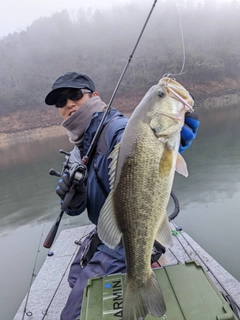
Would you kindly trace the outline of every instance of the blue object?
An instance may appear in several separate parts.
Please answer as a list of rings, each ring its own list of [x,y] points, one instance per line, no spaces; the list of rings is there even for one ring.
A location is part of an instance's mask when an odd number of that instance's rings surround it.
[[[179,148],[179,153],[183,153],[191,144],[192,142],[196,137],[199,125],[200,125],[200,122],[196,114],[187,113],[185,117],[185,122],[183,127],[181,131],[181,140]]]
[[[182,227],[178,226],[175,226],[176,230],[180,232],[181,230],[182,232]]]

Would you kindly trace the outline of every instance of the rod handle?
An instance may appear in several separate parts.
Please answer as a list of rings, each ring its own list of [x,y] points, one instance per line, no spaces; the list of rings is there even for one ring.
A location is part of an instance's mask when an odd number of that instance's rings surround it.
[[[52,245],[59,227],[64,211],[62,210],[56,220],[54,224],[50,230],[43,244],[44,247],[49,249]]]
[[[66,195],[65,196],[61,206],[61,210],[64,211],[67,209],[76,191],[75,185],[73,184],[70,188]]]

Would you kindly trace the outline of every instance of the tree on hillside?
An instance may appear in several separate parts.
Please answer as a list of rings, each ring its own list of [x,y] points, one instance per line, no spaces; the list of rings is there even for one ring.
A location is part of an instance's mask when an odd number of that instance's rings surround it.
[[[26,110],[30,108],[41,108],[44,104],[44,98],[54,80],[62,74],[68,71],[86,72],[93,78],[99,91],[102,96],[111,94],[130,55],[144,23],[148,13],[147,5],[141,6],[128,4],[120,6],[115,5],[107,10],[86,10],[82,8],[71,17],[66,10],[46,18],[39,18],[23,32],[11,34],[0,41],[0,109],[2,115],[7,115],[16,110]],[[136,89],[145,90],[166,73],[179,73],[185,61],[182,79],[194,82],[206,82],[210,80],[220,80],[226,77],[239,78],[240,58],[239,59],[240,44],[238,32],[239,26],[240,4],[237,0],[220,4],[216,2],[189,0],[182,1],[177,7],[175,1],[169,0],[158,4],[155,9],[140,42],[130,66],[119,88],[119,94],[125,94]]]

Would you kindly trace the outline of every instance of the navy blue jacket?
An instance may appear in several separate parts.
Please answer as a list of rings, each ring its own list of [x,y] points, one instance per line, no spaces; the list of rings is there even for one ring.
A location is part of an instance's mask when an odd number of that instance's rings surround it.
[[[98,141],[92,160],[90,159],[88,170],[87,187],[87,198],[77,209],[73,210],[69,209],[65,212],[69,215],[79,215],[87,208],[89,220],[96,225],[99,217],[100,211],[110,190],[109,183],[109,177],[108,172],[111,159],[108,159],[109,155],[115,146],[121,139],[123,132],[128,121],[126,117],[115,109],[111,109],[105,119],[103,129]],[[86,154],[98,127],[103,116],[104,112],[96,112],[93,116],[84,133],[83,151],[81,149],[81,157]]]
[[[96,147],[93,158],[89,163],[87,185],[87,198],[79,207],[74,210],[67,209],[66,213],[70,215],[79,215],[87,208],[90,221],[94,224],[97,225],[99,214],[107,196],[110,191],[109,184],[109,175],[108,175],[110,159],[108,159],[109,155],[117,143],[120,142],[122,135],[128,121],[126,117],[115,109],[111,109],[105,119],[103,129]],[[184,152],[191,144],[196,137],[198,129],[200,123],[197,116],[186,112],[185,119],[185,123],[181,131],[181,141],[179,149],[180,153]],[[96,112],[93,116],[89,124],[84,133],[84,139],[83,150],[81,150],[81,156],[85,156],[103,116],[104,112]]]

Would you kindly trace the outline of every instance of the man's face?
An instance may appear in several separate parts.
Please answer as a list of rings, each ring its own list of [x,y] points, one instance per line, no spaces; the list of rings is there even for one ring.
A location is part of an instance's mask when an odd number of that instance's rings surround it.
[[[76,100],[76,98],[75,97],[71,99],[71,94],[69,98],[68,96],[70,91],[74,89],[68,89],[61,91],[61,95],[63,98],[67,96],[66,103],[64,106],[60,107],[58,107],[60,115],[61,115],[64,120],[68,119],[71,115],[77,111],[86,101],[90,99],[89,93],[83,93],[82,97],[79,97],[81,98]],[[93,97],[94,96],[98,95],[97,92],[92,93]]]

